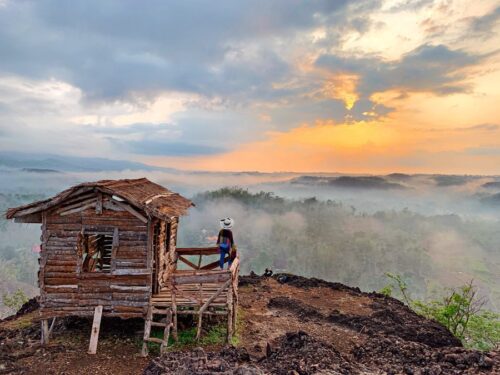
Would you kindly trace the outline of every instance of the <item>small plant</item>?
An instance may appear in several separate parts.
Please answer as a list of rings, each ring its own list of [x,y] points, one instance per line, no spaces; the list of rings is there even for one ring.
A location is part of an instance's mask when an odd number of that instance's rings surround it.
[[[3,302],[4,305],[16,312],[20,309],[22,305],[28,301],[29,299],[26,295],[23,290],[19,288],[15,292],[11,293],[7,293],[3,294],[2,298]]]
[[[396,285],[401,293],[402,297],[402,298],[407,305],[411,305],[412,302],[410,297],[407,295],[407,291],[408,287],[406,282],[400,275],[387,272],[385,275],[391,280],[396,283]],[[389,291],[389,296],[391,296],[393,289],[392,284],[391,286],[390,284],[385,286],[382,290],[383,291]]]
[[[393,288],[392,285],[388,284],[383,287],[383,288],[378,291],[381,295],[382,294],[387,297],[391,297],[393,292]]]

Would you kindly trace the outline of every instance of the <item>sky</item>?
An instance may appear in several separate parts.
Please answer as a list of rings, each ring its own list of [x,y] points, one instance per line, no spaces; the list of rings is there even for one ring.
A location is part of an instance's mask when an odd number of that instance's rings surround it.
[[[121,0],[51,1],[0,0],[0,150],[5,151],[48,153],[133,160],[154,165],[184,169],[222,171],[384,173],[396,172],[422,173],[500,174],[500,0],[390,0],[356,1],[352,0],[150,1]]]

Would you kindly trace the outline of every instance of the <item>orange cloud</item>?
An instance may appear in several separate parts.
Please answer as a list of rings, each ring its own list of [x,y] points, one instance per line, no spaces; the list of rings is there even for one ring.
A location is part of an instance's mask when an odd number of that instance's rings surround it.
[[[358,75],[348,74],[341,74],[343,75],[333,76],[326,80],[325,84],[323,86],[323,92],[327,98],[342,100],[348,110],[352,109],[355,103],[359,98],[359,96],[356,90],[357,83],[359,79]]]

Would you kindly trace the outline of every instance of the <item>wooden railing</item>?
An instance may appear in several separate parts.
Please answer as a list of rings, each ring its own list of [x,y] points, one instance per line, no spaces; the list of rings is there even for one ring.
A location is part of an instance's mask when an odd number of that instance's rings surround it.
[[[203,265],[203,257],[206,256],[219,254],[219,249],[216,245],[215,247],[195,248],[177,248],[176,251],[178,257],[178,261],[180,261],[192,269],[197,270],[212,270],[216,269],[219,265],[219,261],[214,261],[210,263]],[[193,263],[193,262],[186,258],[186,256],[198,256],[198,260],[197,264]],[[226,256],[225,261],[226,264],[229,260],[229,256]]]

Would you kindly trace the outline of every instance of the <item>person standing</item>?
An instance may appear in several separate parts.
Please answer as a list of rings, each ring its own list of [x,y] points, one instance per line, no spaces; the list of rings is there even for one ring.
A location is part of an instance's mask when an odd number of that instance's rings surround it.
[[[234,219],[227,217],[229,218],[221,219],[220,222],[221,229],[218,235],[217,244],[219,248],[220,255],[220,259],[219,264],[221,269],[224,269],[224,263],[226,255],[230,255],[229,256],[228,266],[230,267],[233,259],[231,257],[231,251],[234,246],[234,242],[232,230],[234,223]]]

